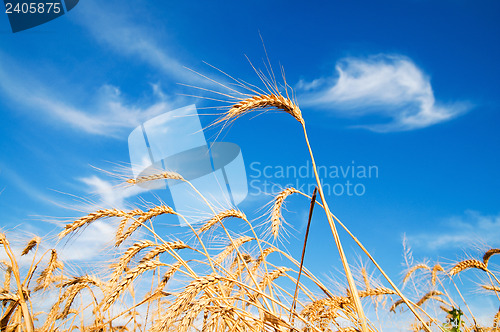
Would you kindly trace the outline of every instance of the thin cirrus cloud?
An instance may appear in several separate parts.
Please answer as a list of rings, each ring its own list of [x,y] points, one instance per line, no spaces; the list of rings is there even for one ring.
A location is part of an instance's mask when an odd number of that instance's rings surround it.
[[[110,182],[94,175],[87,177],[83,177],[78,180],[87,185],[87,191],[97,196],[97,204],[95,208],[112,208],[125,209],[127,204],[126,199],[147,191],[147,190],[137,186],[123,187],[118,187]]]
[[[412,247],[417,247],[429,250],[439,250],[448,249],[450,250],[472,248],[485,248],[489,249],[500,245],[500,214],[494,215],[486,215],[476,211],[468,210],[462,215],[450,217],[442,222],[439,227],[444,229],[444,231],[436,231],[424,232],[407,236],[408,242]]]
[[[369,116],[379,116],[382,122],[364,124],[355,126],[378,132],[407,131],[426,127],[453,119],[465,113],[471,108],[471,104],[465,101],[448,103],[441,103],[436,100],[429,78],[407,57],[400,55],[387,55],[383,54],[364,58],[355,58],[351,57],[340,60],[336,65],[337,76],[321,78],[308,82],[301,80],[297,85],[297,90],[302,92],[301,104],[328,111],[343,116],[354,118],[361,118]]]
[[[207,84],[207,81],[185,68],[183,64],[176,55],[172,45],[165,45],[166,43],[159,40],[157,31],[143,24],[140,20],[142,16],[138,14],[135,18],[125,11],[117,10],[115,5],[112,10],[108,8],[105,2],[99,1],[88,1],[80,7],[80,15],[74,17],[90,34],[97,42],[110,48],[120,56],[125,56],[136,61],[138,60],[161,72],[171,79],[178,80],[182,83],[195,81]]]
[[[13,101],[16,109],[24,109],[33,115],[44,114],[43,118],[60,125],[67,126],[89,134],[113,137],[126,137],[124,134],[141,123],[155,116],[170,110],[181,98],[172,98],[164,94],[158,84],[152,84],[151,101],[146,102],[138,101],[129,103],[118,87],[106,84],[100,86],[86,102],[76,102],[66,95],[61,94],[57,86],[44,84],[42,79],[21,69],[16,62],[4,55],[0,54],[0,94]]]

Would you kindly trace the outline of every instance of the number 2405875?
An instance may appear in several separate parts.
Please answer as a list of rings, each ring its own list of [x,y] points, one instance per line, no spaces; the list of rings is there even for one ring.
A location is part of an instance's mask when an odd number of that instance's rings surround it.
[[[32,14],[40,14],[47,13],[45,14],[53,13],[57,14],[61,12],[61,4],[59,3],[45,2],[47,3],[34,3],[25,2],[21,3],[18,3],[14,5],[11,3],[5,3],[6,9],[6,13],[9,14],[15,13]]]

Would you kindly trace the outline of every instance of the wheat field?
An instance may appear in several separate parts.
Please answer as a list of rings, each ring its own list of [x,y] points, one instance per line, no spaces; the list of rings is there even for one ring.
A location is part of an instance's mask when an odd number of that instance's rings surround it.
[[[101,209],[66,224],[57,236],[62,242],[85,232],[86,227],[99,220],[116,225],[114,243],[115,259],[94,274],[72,275],[54,249],[42,250],[42,239],[35,236],[17,256],[5,234],[0,234],[0,243],[7,259],[1,262],[4,273],[1,299],[0,331],[302,331],[381,331],[383,324],[376,317],[388,317],[399,323],[398,316],[406,316],[407,325],[396,325],[396,330],[429,331],[500,331],[500,311],[490,318],[487,326],[481,326],[455,281],[461,274],[473,272],[484,292],[495,295],[500,302],[500,275],[488,266],[500,249],[493,248],[485,252],[481,260],[472,258],[457,262],[449,268],[422,263],[409,266],[399,288],[365,247],[331,211],[322,188],[301,110],[288,90],[280,92],[276,83],[264,80],[267,91],[253,90],[239,97],[230,96],[233,103],[215,123],[225,125],[250,112],[276,110],[290,115],[299,122],[312,163],[317,187],[318,199],[294,188],[286,188],[272,201],[266,229],[259,228],[241,211],[235,208],[221,211],[207,202],[213,215],[201,224],[191,225],[185,217],[167,205],[159,204],[149,209]],[[302,258],[290,256],[285,245],[276,240],[286,226],[282,212],[284,203],[291,194],[302,197],[304,206],[311,206],[309,214],[325,213],[337,251],[341,259],[345,288],[334,287],[309,271]],[[185,236],[173,239],[163,237],[155,231],[155,220],[169,215],[182,218],[190,230]],[[367,269],[355,270],[347,259],[338,231],[339,226],[357,243],[373,273],[368,273]],[[129,185],[166,179],[188,183],[195,194],[204,199],[203,195],[177,172],[160,172],[156,174],[124,181]],[[227,224],[239,224],[240,233],[232,232]],[[419,283],[411,293],[408,288],[417,278]],[[21,259],[32,262],[26,266],[19,264]]]

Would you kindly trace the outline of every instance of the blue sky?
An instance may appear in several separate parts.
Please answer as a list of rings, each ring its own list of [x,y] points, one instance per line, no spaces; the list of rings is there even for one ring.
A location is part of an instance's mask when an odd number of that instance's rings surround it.
[[[479,255],[476,250],[500,245],[499,108],[500,46],[498,42],[500,5],[495,1],[342,1],[314,2],[282,1],[266,2],[106,1],[82,0],[71,12],[51,22],[13,35],[5,14],[0,20],[0,152],[0,203],[2,228],[10,233],[54,234],[59,230],[55,219],[77,217],[93,208],[107,206],[127,207],[137,200],[138,189],[112,190],[117,181],[91,166],[111,171],[126,170],[129,161],[127,137],[138,124],[170,110],[195,103],[200,110],[217,104],[183,95],[200,93],[177,83],[214,88],[209,82],[189,71],[186,67],[224,82],[229,80],[202,61],[253,84],[261,84],[244,55],[262,69],[264,54],[260,32],[275,70],[284,67],[288,84],[294,88],[319,166],[376,166],[378,177],[350,179],[364,187],[364,195],[329,195],[330,209],[344,221],[396,280],[402,263],[402,237],[405,233],[417,261],[427,257],[447,263],[464,257],[464,252]],[[290,116],[274,113],[263,116],[238,119],[219,139],[240,145],[249,178],[256,173],[249,167],[304,166],[308,157],[299,124]],[[317,209],[307,256],[312,270],[321,273],[326,265],[335,263],[334,245],[326,222]],[[301,242],[309,202],[292,196],[285,217],[296,229],[289,238],[292,249]],[[239,206],[253,219],[263,212],[256,210],[270,199],[269,195],[252,196],[252,187],[249,197]],[[96,253],[91,249],[107,242],[97,236],[111,230],[104,225],[81,237],[91,247],[82,256]],[[341,232],[350,256],[356,258],[355,245]],[[270,182],[283,186],[295,179],[271,178]],[[344,184],[347,179],[329,177],[324,183]],[[208,125],[215,117],[202,115],[202,125]],[[209,140],[217,135],[216,129],[204,133]],[[331,258],[319,255],[325,248],[331,250]],[[157,193],[168,202],[169,193]]]

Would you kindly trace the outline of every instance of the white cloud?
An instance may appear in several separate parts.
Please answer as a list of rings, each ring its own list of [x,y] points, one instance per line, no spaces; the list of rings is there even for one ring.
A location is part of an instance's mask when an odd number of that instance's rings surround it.
[[[332,77],[315,79],[311,82],[300,81],[296,89],[305,91],[301,103],[307,106],[312,106],[334,112],[341,115],[352,117],[359,117],[371,115],[378,115],[389,120],[384,123],[362,125],[358,126],[379,132],[400,131],[418,129],[449,120],[458,116],[470,108],[469,103],[461,102],[443,104],[436,101],[429,78],[409,58],[399,55],[379,55],[366,58],[345,58],[336,64],[337,77]]]
[[[134,197],[141,193],[145,192],[148,190],[137,186],[123,186],[121,187],[114,185],[108,181],[104,180],[99,177],[94,175],[94,176],[80,178],[79,180],[87,186],[88,192],[98,196],[97,203],[100,208],[111,208],[126,209],[126,199],[130,197]]]
[[[476,211],[467,210],[463,216],[455,216],[447,219],[437,226],[438,230],[421,233],[407,236],[408,242],[412,247],[419,247],[431,250],[453,249],[484,248],[488,249],[500,246],[500,214],[494,215],[484,215]]]
[[[77,129],[90,134],[116,137],[120,136],[124,137],[133,128],[153,117],[173,109],[181,98],[171,99],[163,93],[158,85],[152,85],[151,102],[128,102],[127,98],[123,96],[119,88],[111,85],[103,85],[91,93],[92,98],[86,98],[85,102],[75,102],[62,95],[54,85],[43,84],[43,81],[19,67],[16,63],[0,53],[0,93],[13,100],[14,104],[28,109],[31,117],[37,117],[41,112],[49,117],[43,116],[52,122]]]
[[[102,261],[110,258],[109,254],[109,250],[112,246],[115,238],[116,228],[116,221],[109,219],[95,221],[79,233],[62,241],[57,247],[61,258],[64,262],[77,261],[83,261],[93,263],[102,264]]]
[[[87,1],[79,6],[80,13],[76,18],[91,34],[97,41],[109,47],[121,56],[127,56],[145,63],[159,70],[171,78],[181,80],[182,83],[190,82],[201,79],[185,68],[179,60],[171,46],[165,48],[165,41],[161,42],[158,38],[160,34],[157,25],[153,24],[154,28],[139,20],[144,17],[141,15],[130,16],[130,13],[118,10],[122,6],[107,7],[106,3],[102,1]]]
[[[89,261],[104,257],[108,258],[109,250],[112,247],[115,236],[117,224],[117,220],[112,218],[95,221],[74,236],[62,241],[59,245],[61,256],[65,261]],[[114,208],[126,210],[131,208],[127,202],[127,198],[134,197],[147,190],[136,186],[117,186],[95,175],[88,177],[83,177],[78,179],[86,186],[86,192],[96,197],[91,199],[92,203],[87,205],[74,208],[88,213],[93,212],[99,209]],[[85,201],[90,202],[90,199]]]

